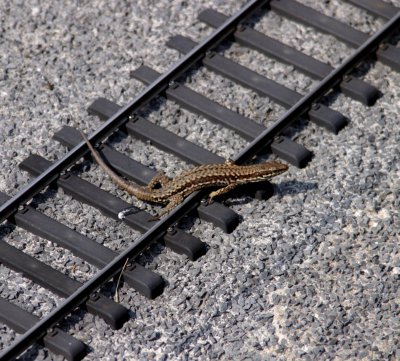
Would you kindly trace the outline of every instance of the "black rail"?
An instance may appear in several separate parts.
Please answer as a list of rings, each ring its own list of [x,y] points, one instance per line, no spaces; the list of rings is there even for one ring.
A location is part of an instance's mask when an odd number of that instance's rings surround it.
[[[364,43],[337,68],[335,69],[314,88],[310,93],[306,95],[293,106],[266,130],[247,146],[234,160],[238,163],[242,163],[261,150],[264,144],[272,139],[293,122],[298,117],[310,108],[314,102],[319,99],[346,76],[355,66],[372,52],[377,49],[382,42],[393,32],[397,29],[400,23],[400,12],[398,12],[384,27]]]
[[[389,19],[400,10],[400,8],[394,6],[388,3],[378,0],[344,0],[354,5],[367,11],[376,16],[382,17],[386,19]]]
[[[321,31],[331,35],[355,48],[359,47],[363,44],[368,41],[369,35],[354,28],[338,20],[325,15],[311,8],[292,0],[271,0],[269,3],[272,9],[282,15],[294,20],[302,23],[308,26],[312,26]],[[390,44],[385,44],[385,46],[376,50],[377,59],[389,66],[398,71],[400,70],[400,49]]]
[[[88,137],[89,141],[93,144],[97,144],[103,140],[126,122],[130,115],[136,111],[166,88],[172,82],[205,55],[207,51],[230,35],[235,29],[238,24],[255,10],[264,4],[266,0],[252,0],[214,32],[179,61],[169,70],[163,74],[155,81],[147,87],[136,97],[102,125]],[[20,205],[26,203],[35,195],[56,179],[64,170],[70,167],[88,152],[87,145],[82,141],[70,151],[61,159],[53,164],[8,201],[0,207],[0,222],[3,222],[6,218],[15,213]]]
[[[302,98],[302,95],[241,65],[214,52],[210,52],[202,59],[202,63],[209,69],[253,90],[263,96],[267,96],[281,105],[288,108],[292,106]],[[316,106],[311,108],[307,111],[307,115],[310,120],[336,134],[347,124],[346,118],[341,114],[321,104],[317,104]],[[173,37],[168,41],[167,46],[175,49],[185,54],[197,44],[190,39],[179,35]]]
[[[78,306],[106,281],[118,272],[124,265],[127,259],[135,257],[153,241],[164,234],[172,224],[181,218],[183,209],[187,212],[198,204],[201,197],[200,192],[188,197],[185,203],[175,211],[148,230],[134,245],[117,256],[88,282],[66,299],[63,303],[21,336],[8,348],[0,354],[1,358],[10,359],[16,356],[37,340],[41,338],[46,334],[46,330],[50,328],[67,315],[73,309]],[[265,0],[252,0],[202,42],[179,61],[168,71],[162,75],[129,103],[109,119],[88,137],[89,141],[93,144],[99,143],[126,122],[133,113],[157,95],[189,68],[193,66],[210,49],[230,35],[235,29],[238,24],[255,10],[264,4]],[[87,145],[82,141],[66,154],[63,158],[51,165],[36,178],[14,196],[3,204],[0,208],[0,222],[13,215],[21,205],[26,203],[34,196],[59,177],[62,172],[73,165],[88,152]]]
[[[41,344],[53,352],[64,356],[68,360],[74,361],[82,359],[86,354],[86,347],[84,343],[78,340],[56,327],[53,329],[49,330],[40,343]],[[39,321],[38,317],[28,312],[8,301],[0,297],[0,320],[7,324],[11,325],[13,329],[20,333],[25,332],[30,329],[33,325]]]
[[[265,126],[254,121],[219,104],[181,84],[176,83],[165,91],[166,97],[174,101],[183,107],[191,111],[201,115],[213,122],[233,130],[248,140],[252,140],[263,131],[266,129]],[[270,145],[272,152],[276,154],[286,161],[295,166],[301,168],[307,164],[311,158],[312,154],[308,149],[301,145],[286,137],[280,137],[280,139],[273,140]],[[150,83],[160,75],[156,71],[146,66],[141,66],[130,74],[130,75],[146,84]],[[138,134],[138,128],[136,122],[128,127],[128,133]],[[201,156],[197,151],[191,151],[198,156],[187,159],[196,165],[197,157]],[[101,116],[103,115],[101,111],[94,112]],[[189,153],[187,151],[184,158],[188,157]],[[220,158],[213,163],[221,162]],[[146,139],[149,139],[148,133],[146,132]],[[336,132],[338,127],[333,124]],[[139,134],[144,137],[143,131]],[[155,139],[150,139],[153,143]]]
[[[48,331],[76,307],[86,302],[88,310],[93,303],[103,299],[100,295],[93,296],[98,288],[122,269],[127,260],[135,258],[153,241],[164,237],[173,224],[198,204],[207,191],[200,191],[192,194],[181,204],[153,226],[147,226],[143,235],[131,246],[119,254],[108,256],[107,261],[95,261],[104,266],[96,275],[83,285],[70,282],[70,289],[63,294],[66,298],[62,304],[27,330],[26,324],[22,329],[27,331],[0,355],[1,359],[10,359],[16,356],[37,340],[42,339]],[[281,117],[252,140],[233,160],[240,165],[271,143],[279,134],[299,117],[309,112],[317,101],[332,88],[341,83],[346,76],[355,66],[372,52],[378,53],[378,58],[396,67],[398,62],[394,56],[398,51],[390,47],[378,47],[400,24],[400,13],[396,13],[379,32],[370,37],[363,33],[350,32],[350,36],[358,38],[350,44],[360,47],[337,68],[333,70],[308,94],[287,103],[291,108]],[[112,116],[90,136],[91,143],[98,143],[129,120],[134,112],[154,97],[167,90],[170,84],[195,63],[201,59],[220,42],[235,31],[240,22],[266,1],[252,1],[227,20],[210,36],[187,53],[175,66],[155,80],[131,102]],[[46,186],[59,178],[61,172],[69,168],[88,151],[84,142],[80,142],[63,158],[51,165],[47,161],[39,160],[46,166],[34,171],[41,174],[12,198],[4,202],[0,209],[0,221],[4,220],[15,214],[20,207]],[[290,9],[300,9],[297,15],[304,22],[302,6],[290,0],[281,1]],[[278,1],[270,1],[271,7],[276,10],[284,11]],[[330,20],[325,31],[332,25],[331,29],[338,24]],[[15,249],[6,246],[6,251],[14,255]],[[76,345],[76,353],[80,354],[82,345]],[[32,263],[32,277],[34,277],[36,264]],[[24,216],[14,218],[21,224]],[[54,291],[64,292],[53,284]],[[23,268],[20,261],[15,267]],[[62,184],[65,179],[60,178],[58,182]],[[7,263],[7,257],[3,257],[2,261]],[[121,309],[122,318],[126,312]],[[317,20],[312,24],[320,25]],[[117,328],[120,324],[112,325]],[[368,2],[370,8],[374,7]],[[46,271],[43,267],[42,273]]]
[[[77,256],[99,268],[103,267],[115,257],[116,253],[110,249],[64,225],[29,206],[26,206],[15,214],[11,222],[18,226],[27,230],[32,233],[49,240],[69,250]],[[126,269],[123,273],[124,280],[133,288],[148,298],[153,299],[162,292],[164,285],[163,279],[155,273],[134,262],[131,269]],[[20,255],[16,253],[14,257],[4,257],[4,263],[8,265],[13,269],[21,269],[16,265],[20,264]],[[64,275],[56,271],[55,279],[58,279],[59,288],[62,289],[65,282]],[[0,192],[0,204],[6,201],[9,197]],[[34,275],[32,278],[44,281],[44,279],[38,275]],[[44,272],[46,278],[51,272],[50,271]],[[37,270],[41,267],[38,266],[33,269]],[[0,242],[0,245],[5,244],[5,242]],[[2,259],[2,255],[0,255],[0,260]],[[47,288],[50,284],[46,284]]]
[[[285,63],[292,65],[298,70],[315,79],[322,79],[328,75],[334,68],[328,64],[322,62],[300,51],[247,26],[243,25],[236,30],[233,35],[236,42],[242,45],[249,47]],[[379,96],[379,90],[366,82],[349,75],[339,83],[339,89],[346,95],[367,105],[373,105]],[[212,9],[207,9],[199,14],[198,19],[215,28],[221,25],[229,17]]]

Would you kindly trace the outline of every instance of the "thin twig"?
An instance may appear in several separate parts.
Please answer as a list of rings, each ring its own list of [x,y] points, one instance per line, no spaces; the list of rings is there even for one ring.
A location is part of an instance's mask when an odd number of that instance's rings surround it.
[[[129,260],[129,258],[127,258],[123,267],[124,268],[122,268],[117,281],[115,293],[114,298],[116,302],[119,302],[119,296],[118,292],[119,286],[121,279],[122,274],[124,271],[127,264]]]

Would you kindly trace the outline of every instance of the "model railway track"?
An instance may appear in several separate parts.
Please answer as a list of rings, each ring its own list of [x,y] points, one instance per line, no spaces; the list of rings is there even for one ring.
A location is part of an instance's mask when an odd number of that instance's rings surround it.
[[[185,55],[168,71],[162,75],[144,65],[132,72],[132,76],[146,84],[145,90],[124,107],[103,98],[95,100],[88,110],[104,120],[104,124],[90,135],[89,140],[94,144],[99,144],[115,131],[122,130],[131,136],[142,139],[195,165],[206,163],[223,163],[224,159],[196,145],[137,115],[137,111],[152,99],[162,95],[187,109],[236,132],[250,142],[233,160],[239,164],[248,161],[262,150],[269,150],[293,166],[304,167],[311,160],[311,152],[303,146],[282,135],[283,131],[302,116],[334,133],[345,127],[347,120],[343,115],[318,102],[330,89],[338,89],[346,95],[371,107],[379,95],[379,89],[350,75],[351,71],[370,55],[400,72],[400,49],[384,41],[400,26],[400,13],[397,8],[382,1],[347,1],[387,20],[383,28],[373,35],[363,33],[292,0],[266,1],[253,0],[231,17],[209,9],[199,14],[199,20],[217,29],[210,36],[198,44],[192,40],[179,35],[170,39],[167,45]],[[174,227],[175,222],[194,209],[197,216],[231,233],[239,221],[238,215],[221,203],[201,204],[206,192],[200,191],[193,194],[160,221],[154,222],[151,214],[139,209],[121,221],[144,234],[131,245],[118,253],[107,248],[45,215],[27,204],[33,197],[52,183],[74,198],[97,208],[105,215],[117,220],[119,212],[129,206],[126,202],[104,191],[69,171],[89,151],[76,128],[64,127],[53,138],[71,149],[64,157],[53,163],[34,154],[21,163],[21,167],[35,177],[25,188],[12,197],[0,193],[0,221],[6,220],[34,234],[52,241],[100,269],[88,282],[82,284],[4,242],[0,242],[0,262],[66,299],[45,317],[40,319],[4,299],[0,299],[0,320],[23,335],[0,355],[5,360],[17,356],[34,342],[39,342],[70,360],[77,360],[84,357],[87,349],[83,343],[57,328],[57,324],[79,306],[103,319],[114,329],[120,328],[129,317],[128,309],[98,292],[103,284],[122,271],[124,282],[151,300],[163,291],[164,281],[159,275],[134,262],[135,258],[153,242],[162,242],[173,251],[195,260],[206,252],[205,242]],[[338,68],[334,68],[242,24],[252,13],[265,4],[265,11],[272,11],[332,35],[356,49]],[[267,127],[228,109],[190,89],[176,80],[184,73],[199,64],[271,99],[288,109],[282,116]],[[229,37],[245,47],[250,47],[268,56],[275,58],[320,81],[309,93],[304,96],[218,54],[214,48]],[[103,144],[99,148],[103,156],[120,174],[141,184],[147,184],[157,172]],[[268,182],[260,186],[248,186],[241,190],[262,199],[268,198],[273,192]]]

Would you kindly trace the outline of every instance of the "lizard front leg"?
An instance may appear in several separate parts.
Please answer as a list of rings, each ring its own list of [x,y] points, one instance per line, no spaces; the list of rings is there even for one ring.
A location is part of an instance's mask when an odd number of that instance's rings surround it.
[[[169,198],[169,201],[166,207],[159,213],[158,218],[159,218],[168,213],[178,205],[184,200],[184,197],[180,194],[175,194]]]

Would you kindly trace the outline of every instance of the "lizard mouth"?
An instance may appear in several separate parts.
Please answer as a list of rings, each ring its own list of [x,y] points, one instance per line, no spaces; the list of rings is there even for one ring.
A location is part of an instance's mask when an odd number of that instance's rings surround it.
[[[262,163],[258,165],[258,169],[248,177],[244,177],[246,178],[243,182],[243,183],[250,182],[252,183],[270,179],[287,171],[289,167],[285,164],[279,162],[273,161],[270,162]]]
[[[271,168],[269,174],[265,174],[263,178],[267,180],[268,180],[287,171],[289,167],[285,164],[276,162],[272,162],[270,163],[272,170]]]

